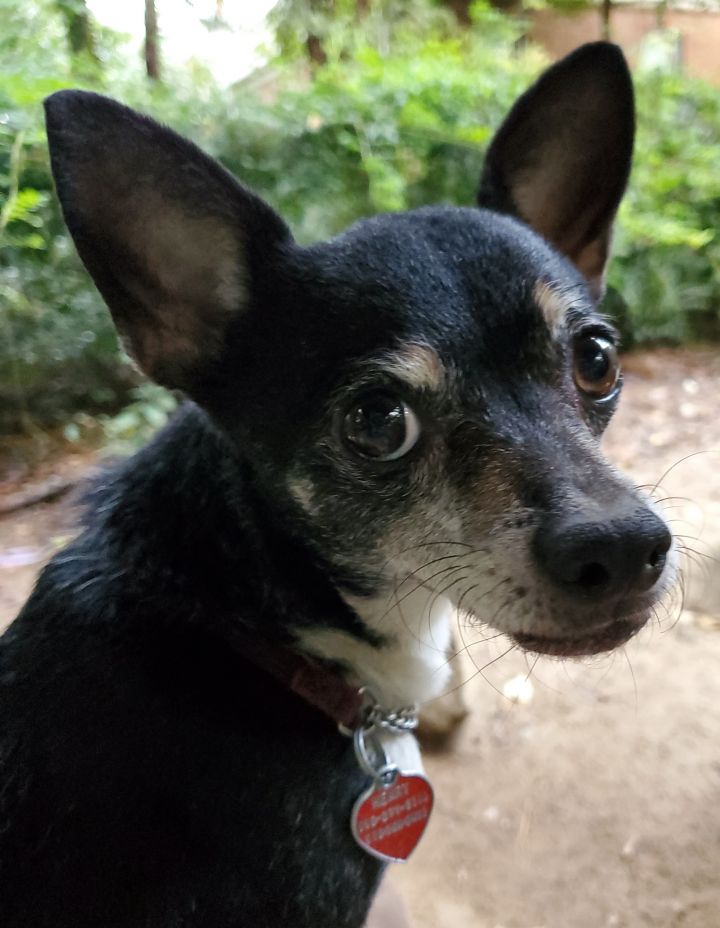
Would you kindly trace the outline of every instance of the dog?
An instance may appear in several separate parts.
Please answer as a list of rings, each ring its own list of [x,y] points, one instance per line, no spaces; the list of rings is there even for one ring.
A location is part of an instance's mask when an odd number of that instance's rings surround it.
[[[300,248],[277,213],[189,142],[146,117],[93,93],[62,90],[45,101],[52,167],[67,226],[131,356],[149,377],[189,398],[171,422],[143,450],[100,477],[88,491],[82,532],[45,567],[27,604],[0,642],[0,923],[6,928],[280,928],[361,928],[388,860],[408,856],[433,803],[412,733],[416,710],[445,687],[450,623],[458,611],[505,634],[521,649],[564,657],[594,654],[623,644],[640,629],[673,581],[673,538],[660,515],[602,456],[598,443],[622,388],[615,330],[599,312],[613,220],[628,180],[634,136],[633,85],[622,53],[612,44],[593,42],[554,65],[517,101],[488,148],[475,207],[438,206],[364,219],[328,242]]]

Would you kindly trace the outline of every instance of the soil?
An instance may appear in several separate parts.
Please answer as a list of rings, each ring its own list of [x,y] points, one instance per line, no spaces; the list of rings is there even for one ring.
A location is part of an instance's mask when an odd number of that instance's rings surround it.
[[[638,482],[657,489],[682,545],[686,546],[684,610],[678,595],[626,649],[609,656],[574,663],[524,657],[499,640],[470,642],[461,659],[470,714],[443,748],[426,751],[426,767],[436,789],[436,808],[427,834],[409,864],[392,868],[390,876],[407,901],[417,928],[718,928],[720,921],[720,420],[717,403],[720,386],[720,357],[717,352],[668,350],[635,354],[626,360],[626,390],[621,410],[607,433],[606,450]],[[30,590],[36,571],[72,532],[72,502],[65,500],[25,509],[0,519],[0,624],[9,621]],[[63,448],[41,472],[64,475],[87,467],[93,456],[71,459]],[[17,476],[0,484],[0,492],[17,492]],[[34,478],[34,473],[22,473],[22,484]]]

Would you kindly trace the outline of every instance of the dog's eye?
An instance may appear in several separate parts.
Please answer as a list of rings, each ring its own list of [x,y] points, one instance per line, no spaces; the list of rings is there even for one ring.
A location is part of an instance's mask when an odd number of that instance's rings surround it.
[[[579,390],[595,401],[610,397],[617,387],[620,371],[616,348],[610,340],[599,335],[581,337],[576,340],[574,348],[574,380]]]
[[[396,396],[383,392],[374,392],[357,397],[346,413],[343,422],[343,431],[345,439],[352,449],[366,457],[381,461],[397,460],[409,452],[415,445],[420,435],[420,425],[416,415],[408,405]]]

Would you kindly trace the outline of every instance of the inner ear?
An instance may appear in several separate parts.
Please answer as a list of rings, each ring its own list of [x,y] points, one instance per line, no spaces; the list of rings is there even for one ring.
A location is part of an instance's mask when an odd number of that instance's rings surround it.
[[[479,206],[516,216],[534,229],[571,260],[586,278],[595,297],[602,294],[613,221],[629,177],[634,137],[634,98],[631,78],[622,52],[612,44],[601,42],[585,45],[547,70],[516,103],[489,147],[478,195]]]
[[[65,218],[80,255],[108,305],[127,349],[146,373],[161,384],[191,391],[203,372],[222,351],[226,329],[233,318],[251,308],[255,278],[277,244],[290,239],[286,225],[264,202],[237,183],[220,165],[189,142],[154,121],[102,96],[65,90],[46,100],[48,135],[54,176]]]
[[[248,302],[245,265],[240,238],[226,224],[214,217],[191,214],[152,191],[141,205],[128,196],[125,218],[120,215],[115,202],[103,208],[104,217],[113,223],[114,233],[98,230],[75,237],[81,256],[110,307],[126,349],[148,376],[170,387],[190,389],[192,378],[221,353],[226,328],[236,314],[246,311]],[[147,210],[153,217],[148,223],[137,221],[137,228],[131,231],[128,215],[142,215]],[[124,223],[127,227],[120,242],[118,232]],[[102,205],[102,197],[96,197],[95,204]]]

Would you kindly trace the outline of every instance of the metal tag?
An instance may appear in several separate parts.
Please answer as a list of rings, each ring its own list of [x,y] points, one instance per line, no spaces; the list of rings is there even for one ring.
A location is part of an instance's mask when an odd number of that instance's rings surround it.
[[[373,735],[373,730],[360,727],[354,733],[354,749],[360,768],[374,779],[372,785],[361,794],[354,806],[351,818],[351,830],[356,841],[363,850],[381,860],[388,862],[405,862],[419,842],[426,828],[433,806],[434,796],[431,784],[422,774],[401,772],[397,766],[390,763],[378,738]]]
[[[405,774],[397,772],[390,786],[376,780],[357,800],[352,813],[351,824],[353,836],[362,849],[385,862],[405,862],[419,842],[425,830],[432,810],[434,798],[431,783],[421,774]]]

